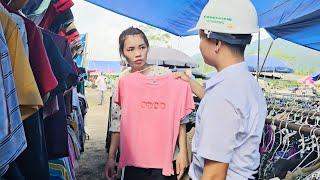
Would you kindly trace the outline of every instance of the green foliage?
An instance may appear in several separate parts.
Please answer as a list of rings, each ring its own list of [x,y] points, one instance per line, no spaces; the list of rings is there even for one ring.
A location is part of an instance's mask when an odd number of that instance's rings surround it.
[[[205,63],[201,54],[197,54],[191,57],[199,64],[199,69],[203,74],[207,74],[211,72],[215,72],[216,71],[215,68],[212,67],[206,64]]]
[[[169,46],[169,43],[171,39],[171,35],[170,34],[166,32],[148,25],[142,25],[138,27],[146,34],[146,35],[150,43],[150,45],[155,46],[162,46],[164,45]]]
[[[288,88],[301,86],[301,83],[297,82],[297,81],[281,80],[268,80],[268,83],[271,88],[276,89],[286,89]]]

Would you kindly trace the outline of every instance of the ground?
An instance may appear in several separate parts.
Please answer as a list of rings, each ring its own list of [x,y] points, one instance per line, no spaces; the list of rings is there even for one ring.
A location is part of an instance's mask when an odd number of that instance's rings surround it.
[[[81,159],[79,162],[79,166],[76,170],[76,174],[77,180],[97,180],[104,179],[104,168],[106,156],[105,145],[105,141],[107,129],[107,123],[109,108],[109,102],[110,92],[105,93],[105,99],[102,105],[98,105],[98,101],[99,95],[97,89],[86,88],[86,96],[89,106],[88,112],[85,119],[86,130],[89,135],[89,140],[86,140],[85,145],[85,150],[81,157]]]

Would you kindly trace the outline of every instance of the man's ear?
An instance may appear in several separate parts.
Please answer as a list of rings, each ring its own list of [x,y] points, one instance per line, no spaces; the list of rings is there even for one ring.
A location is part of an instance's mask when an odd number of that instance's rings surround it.
[[[216,43],[215,47],[214,51],[215,49],[215,53],[218,53],[220,51],[222,44],[222,42],[218,40],[216,40],[216,42],[214,43]]]

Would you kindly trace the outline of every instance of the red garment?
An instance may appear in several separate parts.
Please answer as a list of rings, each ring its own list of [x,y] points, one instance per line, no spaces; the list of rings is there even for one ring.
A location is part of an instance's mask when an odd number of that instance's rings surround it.
[[[65,36],[67,39],[69,44],[70,44],[75,41],[80,40],[80,35],[78,31],[76,31],[70,34],[66,34],[64,31],[60,31],[58,34],[62,36]]]
[[[50,63],[39,31],[35,24],[32,21],[25,19],[25,24],[27,31],[28,40],[29,52],[29,58],[30,64],[34,74],[41,96],[42,96],[48,93],[54,89],[58,84],[58,82],[54,75],[53,71],[52,71]]]
[[[45,29],[48,29],[51,25],[53,22],[55,17],[58,13],[57,9],[51,4],[48,8],[42,20],[39,25],[41,27]]]
[[[58,0],[57,2],[52,5],[55,6],[59,13],[61,12],[65,12],[64,11],[69,9],[75,4],[71,1],[73,0]]]
[[[54,20],[56,16],[60,13],[65,11],[66,10],[70,9],[74,4],[72,1],[73,0],[60,0],[55,3],[50,5],[47,10],[46,13],[41,22],[39,25],[41,27],[45,29],[48,29],[50,27]]]

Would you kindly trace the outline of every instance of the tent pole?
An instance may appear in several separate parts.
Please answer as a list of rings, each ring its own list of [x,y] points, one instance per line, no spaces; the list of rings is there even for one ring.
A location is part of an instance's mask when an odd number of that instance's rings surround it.
[[[86,33],[85,36],[85,40],[84,53],[82,54],[84,54],[82,58],[83,58],[83,60],[81,66],[83,67],[87,67],[89,63],[87,62],[88,48],[87,50],[88,46],[87,48],[88,42],[88,33]]]
[[[257,62],[256,75],[257,81],[259,78],[259,68],[260,54],[260,40],[261,42],[260,33],[260,29],[259,27],[258,38],[258,58]]]
[[[267,53],[265,57],[262,65],[260,71],[259,69],[258,76],[259,76],[262,71],[264,66],[269,54],[274,42],[273,39],[268,49]]]

